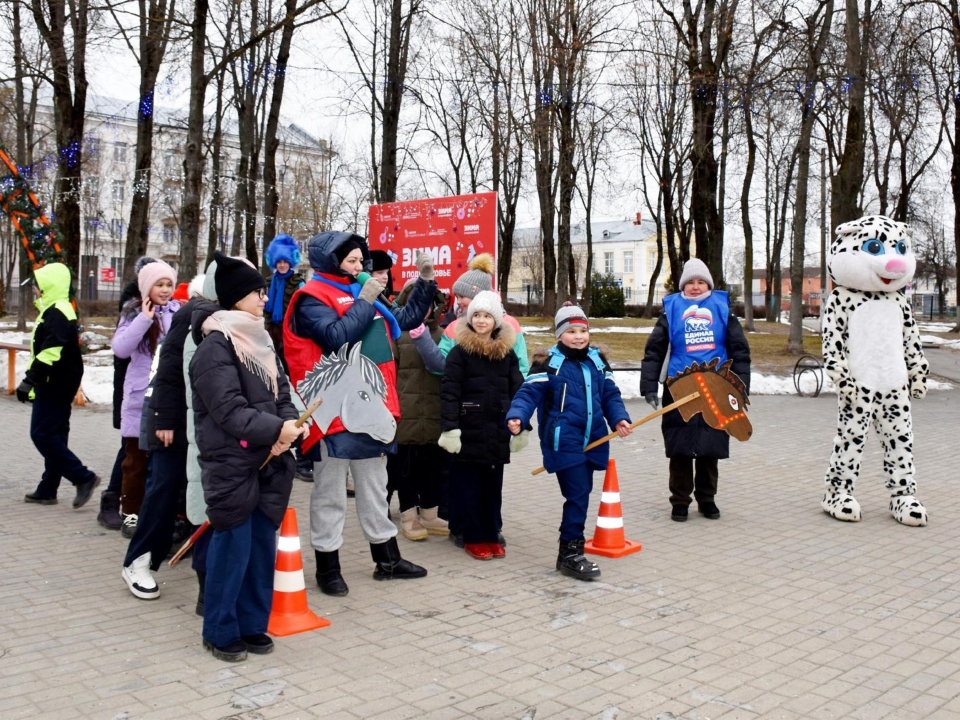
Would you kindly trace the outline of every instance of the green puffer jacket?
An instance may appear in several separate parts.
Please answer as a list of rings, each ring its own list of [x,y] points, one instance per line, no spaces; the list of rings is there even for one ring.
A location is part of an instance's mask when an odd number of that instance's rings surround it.
[[[442,378],[428,371],[420,354],[408,332],[404,332],[396,343],[397,381],[401,412],[396,438],[398,444],[415,445],[435,444],[440,436],[440,388]],[[435,323],[430,332],[434,342],[438,342],[444,331]]]

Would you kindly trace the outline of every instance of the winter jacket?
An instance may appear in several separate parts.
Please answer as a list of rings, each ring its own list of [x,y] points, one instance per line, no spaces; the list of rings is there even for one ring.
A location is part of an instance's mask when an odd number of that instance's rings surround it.
[[[509,324],[514,331],[516,339],[512,348],[518,359],[520,371],[523,377],[526,377],[529,371],[529,360],[526,346],[519,322],[507,313],[503,315],[503,325]],[[457,321],[446,325],[438,347],[443,355],[447,356],[449,351],[456,345]]]
[[[222,309],[218,304],[205,299],[197,298],[198,302],[191,315],[191,329],[184,341],[181,371],[184,377],[185,386],[186,418],[186,435],[188,443],[187,456],[187,471],[186,512],[188,520],[195,525],[199,525],[207,519],[202,483],[202,473],[199,460],[199,451],[196,440],[196,427],[193,400],[193,390],[190,375],[190,364],[202,337],[202,332],[194,334],[193,329],[202,327],[203,322],[212,314]]]
[[[117,357],[130,359],[125,378],[121,415],[121,437],[140,437],[140,423],[145,392],[149,383],[150,370],[153,357],[143,341],[153,321],[138,308],[122,314],[112,341],[113,354]],[[170,300],[167,305],[156,307],[155,313],[159,315],[161,330],[158,340],[163,341],[171,325],[173,316],[180,307],[178,301]]]
[[[467,323],[464,317],[457,321],[456,343],[447,356],[441,387],[441,431],[460,429],[461,451],[455,456],[459,461],[489,464],[505,464],[510,462],[509,433],[505,426],[506,415],[513,398],[523,384],[517,357],[513,350],[516,336],[512,326],[505,322],[487,341],[479,337]]]
[[[318,273],[296,292],[287,310],[284,331],[284,352],[294,388],[324,355],[337,351],[345,344],[351,347],[363,339],[368,332],[377,332],[384,357],[371,357],[380,369],[387,386],[387,407],[398,420],[400,412],[396,386],[396,367],[390,326],[372,303],[356,300],[354,293],[360,289],[340,268],[334,252],[342,244],[352,239],[361,242],[365,268],[371,268],[368,248],[363,238],[342,232],[323,232],[312,238],[308,247],[310,265]],[[365,459],[395,452],[396,442],[383,443],[366,434],[347,432],[338,417],[322,435],[314,425],[304,443],[304,449],[312,459],[319,460],[318,439],[323,437],[330,456],[346,459]],[[419,326],[426,315],[437,288],[436,283],[418,279],[406,305],[401,308],[388,309],[402,332]]]
[[[513,401],[506,419],[520,419],[526,429],[531,429],[529,421],[536,409],[538,416],[538,429],[545,468],[552,473],[586,463],[596,469],[605,469],[609,456],[609,444],[605,443],[583,454],[586,445],[604,436],[620,422],[630,420],[608,362],[599,350],[593,347],[576,350],[559,343],[548,350],[537,352],[529,375]]]
[[[428,370],[418,349],[418,345],[410,336],[408,332],[404,332],[396,344],[397,364],[397,390],[400,398],[401,412],[397,433],[397,442],[402,445],[417,445],[436,444],[440,434],[440,396],[441,378]],[[433,342],[438,341],[443,331],[436,325],[423,334],[429,334]]]
[[[69,299],[71,279],[70,269],[62,263],[49,263],[35,270],[34,277],[42,295],[34,302],[39,312],[31,339],[31,353],[26,374],[27,380],[32,384],[31,399],[53,400],[68,404],[72,403],[80,386],[83,373],[83,365],[79,342],[77,315]]]
[[[297,420],[298,414],[290,398],[288,380],[281,370],[278,376],[279,389],[276,400],[268,386],[241,364],[231,344],[221,332],[214,331],[199,343],[190,365],[197,442],[208,518],[214,530],[228,530],[242,524],[258,507],[277,527],[281,523],[290,495],[296,466],[293,455],[288,452],[271,460],[263,470],[258,470],[279,437],[284,420]],[[202,331],[197,325],[193,331],[195,341]]]
[[[124,384],[127,370],[130,360],[126,358],[120,358],[115,355],[113,362],[114,369],[113,390],[113,425],[115,429],[121,429],[121,415]],[[122,290],[118,303],[118,313],[122,313],[125,305],[131,300],[139,297],[139,287],[137,281],[133,278]]]
[[[195,297],[181,307],[173,316],[170,327],[159,351],[159,364],[153,380],[153,390],[150,402],[150,410],[154,415],[154,430],[174,430],[176,443],[184,443],[187,418],[186,384],[183,369],[184,344],[192,326],[192,314],[201,303],[213,304],[200,297]]]
[[[710,428],[700,415],[696,415],[689,422],[685,422],[677,409],[664,415],[662,421],[662,429],[667,457],[702,457],[722,459],[729,457],[729,436],[726,432]],[[682,342],[682,328],[671,329],[666,312],[662,313],[647,342],[641,368],[641,392],[644,396],[658,392],[661,373],[670,353],[672,344]],[[750,383],[750,351],[748,342],[735,315],[730,310],[726,323],[724,344],[727,357],[732,360],[732,369],[744,382],[749,393]],[[664,385],[662,400],[663,406],[671,403],[675,400]]]
[[[299,272],[294,272],[291,276],[286,279],[284,287],[282,305],[284,313],[297,290],[304,285],[305,281],[303,274]],[[265,327],[274,343],[274,346],[278,352],[282,357],[283,337],[283,329],[282,324],[273,324],[269,313],[264,313],[264,321]]]

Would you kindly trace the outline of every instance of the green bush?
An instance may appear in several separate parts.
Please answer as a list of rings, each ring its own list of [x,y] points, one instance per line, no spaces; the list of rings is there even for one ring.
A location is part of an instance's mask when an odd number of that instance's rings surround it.
[[[599,318],[608,317],[621,318],[625,316],[625,297],[622,287],[617,284],[611,274],[602,276],[595,272],[592,279],[591,316]]]

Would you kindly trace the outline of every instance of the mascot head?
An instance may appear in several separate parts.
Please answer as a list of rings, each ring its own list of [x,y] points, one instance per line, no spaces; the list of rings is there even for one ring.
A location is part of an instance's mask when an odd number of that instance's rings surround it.
[[[872,215],[842,224],[836,228],[836,237],[830,248],[828,264],[831,276],[835,285],[863,291],[895,292],[903,289],[913,278],[916,268],[916,258],[913,252],[905,224],[880,215]]]

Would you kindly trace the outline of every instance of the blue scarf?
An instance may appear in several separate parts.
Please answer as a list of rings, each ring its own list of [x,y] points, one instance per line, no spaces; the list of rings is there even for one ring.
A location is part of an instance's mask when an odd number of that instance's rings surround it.
[[[391,311],[378,298],[373,304],[375,308],[383,317],[390,329],[391,338],[395,340],[399,338],[401,334],[401,330],[395,317]],[[359,295],[362,286],[356,282],[345,284],[333,281],[323,276],[319,273],[315,273],[312,278],[347,293],[350,293],[355,300]]]
[[[275,271],[272,277],[269,293],[269,298],[263,310],[269,314],[273,324],[281,324],[284,316],[283,298],[286,282],[292,275],[294,271],[292,267],[284,274]]]

